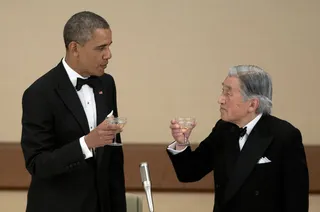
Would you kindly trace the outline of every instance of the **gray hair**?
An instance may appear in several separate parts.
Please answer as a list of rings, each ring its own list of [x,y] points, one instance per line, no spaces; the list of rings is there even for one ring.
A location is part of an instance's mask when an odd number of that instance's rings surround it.
[[[238,78],[240,82],[240,89],[245,101],[249,99],[256,98],[259,100],[259,105],[255,113],[260,113],[269,114],[271,113],[272,105],[272,81],[270,75],[261,68],[257,66],[253,65],[239,65],[230,68],[228,76],[233,76]]]
[[[109,29],[110,27],[108,23],[105,19],[98,15],[92,12],[87,11],[83,11],[75,14],[68,20],[64,27],[63,34],[64,42],[67,49],[70,42],[74,41],[82,45],[83,45],[92,38],[92,35],[95,30],[100,28],[105,29]]]

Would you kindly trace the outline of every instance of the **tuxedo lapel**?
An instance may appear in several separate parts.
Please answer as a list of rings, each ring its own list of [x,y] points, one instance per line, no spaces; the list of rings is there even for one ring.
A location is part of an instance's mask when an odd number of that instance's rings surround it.
[[[265,128],[263,122],[265,120],[260,120],[250,134],[242,150],[239,155],[238,159],[230,176],[229,181],[226,187],[224,201],[225,203],[230,200],[233,196],[239,189],[250,174],[255,166],[266,150],[270,144],[272,140],[272,136],[267,134],[263,133]]]
[[[86,115],[76,91],[69,78],[63,66],[62,62],[60,62],[57,67],[58,69],[57,79],[56,79],[59,83],[56,89],[56,91],[62,100],[73,115],[81,127],[85,135],[90,132],[88,122]],[[112,99],[112,93],[107,92],[108,90],[104,87],[108,85],[103,85],[102,79],[98,78],[98,82],[93,90],[95,99],[96,106],[97,122],[98,126],[106,117],[110,113],[113,108],[111,108],[112,104],[111,105]],[[100,147],[96,149],[96,154],[98,166],[101,162],[104,148]]]
[[[88,123],[85,112],[82,106],[79,98],[74,87],[69,79],[67,74],[62,64],[62,62],[60,62],[58,66],[58,77],[57,82],[59,82],[58,86],[56,89],[56,91],[62,100],[73,115],[81,127],[85,135],[89,133],[89,128]]]

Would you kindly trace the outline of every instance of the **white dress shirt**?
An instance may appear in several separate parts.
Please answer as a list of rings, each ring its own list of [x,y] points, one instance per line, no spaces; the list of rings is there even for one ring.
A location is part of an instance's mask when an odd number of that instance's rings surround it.
[[[263,114],[260,114],[257,116],[251,121],[246,125],[242,128],[247,127],[245,135],[239,138],[239,146],[241,151],[249,135],[256,124],[260,119],[262,115]],[[181,150],[176,150],[176,142],[174,142],[167,147],[168,151],[174,155],[184,151],[187,147]]]
[[[93,90],[91,87],[85,84],[82,87],[79,91],[76,91],[78,95],[84,110],[87,118],[90,131],[94,129],[95,128],[97,124],[96,115],[96,105]],[[75,87],[77,83],[77,78],[87,79],[80,75],[75,71],[66,63],[65,58],[63,58],[62,62],[64,67],[73,86]],[[90,150],[86,144],[83,135],[79,140],[82,151],[85,156],[85,160],[86,159],[94,156],[92,150]]]

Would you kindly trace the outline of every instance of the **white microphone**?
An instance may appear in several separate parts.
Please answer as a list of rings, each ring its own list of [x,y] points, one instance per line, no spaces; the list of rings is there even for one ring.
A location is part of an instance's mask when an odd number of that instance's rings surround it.
[[[149,208],[149,210],[150,212],[154,212],[153,201],[151,191],[151,183],[149,175],[148,164],[146,162],[142,162],[141,164],[140,162],[140,171],[142,183],[143,184],[146,195]]]

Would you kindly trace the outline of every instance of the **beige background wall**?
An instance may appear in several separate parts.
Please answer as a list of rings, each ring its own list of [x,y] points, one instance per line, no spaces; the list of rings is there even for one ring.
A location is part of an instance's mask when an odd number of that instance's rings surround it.
[[[1,37],[0,42],[0,93],[2,100],[0,115],[0,140],[16,142],[20,139],[21,95],[28,85],[59,62],[64,55],[62,32],[65,23],[72,14],[81,10],[91,10],[104,16],[110,23],[113,31],[114,41],[112,47],[113,57],[107,70],[115,77],[117,83],[120,114],[128,117],[129,122],[123,136],[125,142],[163,143],[171,140],[168,128],[169,120],[178,115],[186,115],[195,116],[198,120],[198,125],[192,136],[192,141],[197,142],[206,136],[213,125],[219,117],[217,99],[221,89],[221,83],[226,75],[228,68],[233,65],[251,63],[259,65],[271,73],[274,80],[274,114],[290,121],[302,130],[306,144],[320,144],[317,138],[318,108],[319,101],[317,89],[320,62],[319,57],[320,44],[319,39],[320,2],[316,0],[290,0],[285,1],[261,0],[226,1],[222,0],[144,0],[132,1],[116,0],[100,1],[62,0],[52,1],[30,0],[31,1],[2,0],[0,10]]]
[[[115,77],[118,88],[118,102],[121,115],[128,117],[129,122],[122,136],[125,143],[166,143],[171,140],[168,128],[169,120],[178,115],[195,116],[199,122],[192,136],[192,142],[198,142],[206,136],[219,116],[217,101],[221,88],[221,84],[230,66],[240,64],[256,64],[264,68],[272,75],[274,82],[274,107],[273,114],[288,120],[301,129],[305,144],[320,144],[317,134],[319,116],[317,112],[319,103],[318,84],[320,62],[319,57],[320,44],[319,40],[320,0],[288,0],[284,1],[270,0],[248,0],[236,1],[214,0],[141,0],[135,1],[113,0],[103,1],[93,0],[89,1],[77,0],[63,1],[19,0],[2,0],[0,4],[0,23],[1,29],[0,38],[0,94],[2,99],[0,109],[0,141],[18,142],[20,138],[21,98],[23,91],[36,79],[58,63],[64,55],[62,35],[63,25],[72,14],[81,10],[91,10],[103,16],[110,22],[113,32],[114,42],[112,46],[113,58],[107,70]],[[181,198],[181,204],[186,204],[186,209],[196,204],[198,211],[211,211],[211,193],[197,201],[198,195],[178,194],[157,194],[157,205],[172,204],[169,200]],[[0,196],[1,207],[6,205],[16,207],[25,201],[25,193],[13,192],[2,192]],[[313,199],[311,205],[320,208],[319,201]],[[157,211],[178,211],[165,209]]]

